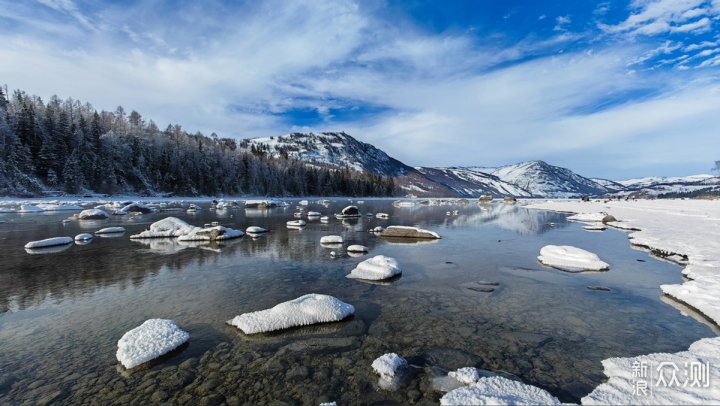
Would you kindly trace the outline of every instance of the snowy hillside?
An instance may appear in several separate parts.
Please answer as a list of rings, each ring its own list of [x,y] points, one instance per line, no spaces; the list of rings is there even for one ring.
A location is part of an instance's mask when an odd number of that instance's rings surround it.
[[[605,187],[591,180],[578,175],[567,169],[549,165],[542,161],[530,161],[514,165],[504,166],[498,168],[491,174],[506,182],[518,186],[528,191],[534,196],[557,198],[563,198],[576,197],[582,195],[595,195],[604,193],[608,191]]]
[[[649,177],[625,180],[617,181],[615,182],[627,188],[638,188],[651,186],[661,184],[682,184],[697,183],[712,178],[712,175],[691,175],[693,176],[677,177]]]
[[[477,197],[481,195],[505,196],[526,197],[531,197],[529,192],[515,185],[503,181],[495,176],[465,168],[434,168],[416,167],[415,169],[430,179],[447,187],[456,192],[463,197]]]
[[[604,179],[594,178],[590,178],[592,181],[608,189],[609,190],[620,190],[625,189],[625,186],[615,181],[608,180]]]
[[[259,138],[244,140],[239,145],[239,149],[250,150],[264,146],[269,154],[279,158],[284,152],[290,157],[301,160],[321,167],[340,168],[347,166],[355,170],[396,177],[413,170],[412,168],[393,158],[389,157],[386,153],[370,144],[359,141],[346,133],[323,132],[306,134],[296,133],[275,137]]]

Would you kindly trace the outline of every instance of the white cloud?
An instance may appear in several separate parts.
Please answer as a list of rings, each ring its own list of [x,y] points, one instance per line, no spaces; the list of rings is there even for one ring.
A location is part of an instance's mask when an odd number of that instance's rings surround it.
[[[558,16],[556,19],[557,23],[553,30],[559,31],[562,30],[566,30],[565,25],[566,25],[572,22],[571,21],[570,16]]]
[[[687,22],[688,20],[712,13],[716,14],[720,13],[720,7],[708,9],[701,7],[708,1],[704,0],[633,0],[630,5],[630,9],[637,10],[624,21],[616,25],[599,24],[600,28],[608,33],[625,33],[633,36],[641,34],[651,36],[669,32],[674,33],[692,33],[696,34],[707,31],[712,23],[709,18],[705,17],[697,21]],[[712,0],[714,5],[716,0]]]
[[[655,49],[646,52],[641,56],[636,57],[631,60],[627,62],[626,66],[629,66],[641,63],[658,55],[663,54],[669,54],[683,46],[684,45],[680,42],[673,44],[674,41],[668,40],[661,46]]]

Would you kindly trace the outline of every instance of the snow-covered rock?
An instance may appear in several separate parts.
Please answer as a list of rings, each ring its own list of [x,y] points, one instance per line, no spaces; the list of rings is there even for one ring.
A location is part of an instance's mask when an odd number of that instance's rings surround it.
[[[549,245],[542,248],[538,260],[545,265],[569,271],[599,271],[609,269],[609,265],[599,259],[596,254],[571,246],[559,246]]]
[[[335,235],[331,235],[329,236],[325,236],[321,237],[320,243],[323,244],[342,244],[344,241],[343,237]]]
[[[272,200],[248,200],[244,202],[244,207],[247,208],[264,208],[273,207],[277,206],[277,202],[276,202]]]
[[[55,238],[50,238],[38,241],[29,242],[23,247],[27,249],[32,249],[63,245],[69,244],[73,242],[73,238],[69,237],[53,237]]]
[[[125,228],[121,227],[107,227],[109,228],[104,228],[95,232],[96,235],[104,234],[121,233],[126,231]]]
[[[148,214],[153,212],[152,208],[148,206],[138,202],[139,203],[132,203],[125,206],[119,210],[114,213],[120,215],[129,213],[134,212],[139,212],[144,214]]]
[[[352,205],[346,207],[342,209],[341,213],[334,215],[338,218],[340,218],[361,217],[362,215],[359,210],[357,206]]]
[[[267,232],[267,230],[261,227],[255,226],[251,226],[246,228],[246,233],[251,234],[259,234]]]
[[[108,213],[102,210],[96,209],[87,209],[89,210],[84,210],[77,215],[78,220],[100,220],[109,218]]]
[[[307,217],[320,217],[321,215],[321,213],[320,212],[310,211],[307,213]]]
[[[192,226],[182,220],[175,217],[168,217],[150,225],[148,229],[138,234],[130,236],[131,239],[150,238],[173,237],[177,237],[188,234],[196,230],[200,230],[200,228]]]
[[[720,337],[702,339],[692,344],[687,351],[675,353],[658,353],[629,358],[611,358],[602,361],[605,375],[609,377],[608,381],[596,387],[594,391],[582,399],[583,405],[630,404],[663,405],[687,404],[691,405],[720,403],[720,388],[717,384],[720,380],[720,371],[717,367],[720,363]],[[636,395],[637,381],[644,380],[647,384],[647,391]],[[637,369],[634,365],[647,367],[645,377],[632,375]],[[678,383],[672,384],[672,375],[675,375]],[[661,367],[662,362],[668,363]]]
[[[158,319],[149,319],[139,326],[127,332],[123,336],[118,342],[118,350],[116,356],[125,368],[130,369],[142,364],[169,352],[186,342],[189,338],[189,333],[182,331],[172,320]]]
[[[377,226],[374,228],[369,230],[369,232],[376,233],[380,233],[385,230],[385,228],[381,226]]]
[[[306,225],[305,221],[301,220],[292,220],[294,221],[289,221],[285,224],[289,227],[301,227]]]
[[[558,405],[562,403],[546,391],[537,387],[525,384],[514,380],[511,380],[498,376],[481,379],[474,383],[466,387],[462,387],[449,392],[440,399],[440,405]]]
[[[242,314],[229,321],[228,324],[235,326],[247,334],[251,334],[274,331],[292,327],[337,321],[341,320],[355,312],[354,307],[331,296],[318,294],[309,294],[293,300],[281,303],[270,309]]]
[[[403,226],[388,226],[381,234],[382,237],[410,238],[420,238],[439,239],[441,238],[437,233],[415,227]]]
[[[92,234],[86,233],[85,233],[77,235],[74,239],[76,241],[87,241],[92,239],[93,238]]]
[[[390,216],[388,214],[384,213],[377,213],[376,216],[376,218],[383,219],[388,219]]]
[[[480,375],[477,369],[473,367],[466,367],[458,369],[459,370],[449,372],[448,376],[455,379],[464,385],[468,385],[472,384],[476,382],[480,379]]]
[[[402,272],[401,267],[397,260],[381,255],[379,255],[359,263],[355,269],[345,277],[353,279],[378,280],[388,279]]]
[[[372,365],[373,371],[382,377],[394,377],[397,371],[402,368],[408,365],[407,361],[403,358],[394,353],[386,353],[373,361]]]
[[[244,234],[242,231],[224,227],[225,226],[214,226],[216,227],[202,228],[196,228],[189,233],[181,236],[177,239],[180,241],[207,241],[224,240],[242,237]]]
[[[369,248],[361,245],[351,245],[347,247],[347,251],[349,252],[353,252],[360,253],[369,252]]]

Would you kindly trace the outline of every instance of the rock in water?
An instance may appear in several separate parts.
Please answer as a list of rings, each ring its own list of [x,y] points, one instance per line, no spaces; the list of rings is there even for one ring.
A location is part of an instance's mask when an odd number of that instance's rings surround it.
[[[383,256],[382,254],[362,262],[349,274],[345,277],[353,279],[381,280],[390,278],[402,272],[400,265],[395,259]]]
[[[228,324],[235,326],[247,334],[252,334],[279,330],[297,326],[302,326],[320,323],[338,321],[354,313],[354,307],[331,296],[316,294],[308,294],[296,299],[279,304],[270,309],[242,314],[229,321]]]
[[[418,238],[439,239],[441,238],[437,233],[426,230],[420,229],[415,227],[399,226],[389,226],[381,233],[381,237],[411,238]]]
[[[611,289],[603,286],[588,286],[587,289],[592,290],[607,291],[611,291]]]
[[[109,218],[108,213],[102,210],[96,209],[91,209],[87,210],[84,210],[77,215],[78,220],[100,220]]]
[[[549,245],[542,248],[538,260],[543,264],[552,267],[572,272],[591,271],[599,271],[609,269],[609,265],[599,259],[596,254],[571,246],[559,246]]]
[[[189,334],[179,329],[177,325],[171,320],[159,319],[149,319],[138,327],[125,333],[118,343],[117,358],[128,370],[169,352],[189,340]]]

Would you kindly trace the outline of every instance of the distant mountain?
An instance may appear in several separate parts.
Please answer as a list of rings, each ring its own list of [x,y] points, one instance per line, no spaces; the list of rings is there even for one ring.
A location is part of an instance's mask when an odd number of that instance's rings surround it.
[[[444,186],[463,197],[477,197],[481,195],[491,195],[499,197],[509,196],[522,197],[530,197],[531,193],[522,188],[504,181],[495,176],[465,168],[434,168],[416,167],[415,169],[429,179]]]
[[[529,192],[534,197],[566,198],[584,196],[591,196],[606,193],[609,189],[600,184],[576,174],[568,169],[550,165],[542,161],[530,161],[514,165],[504,166],[495,169],[491,174],[503,181],[517,186]]]
[[[396,177],[414,171],[414,169],[389,156],[383,151],[370,144],[362,142],[343,132],[304,133],[295,133],[274,137],[247,139],[239,143],[239,148],[249,150],[263,146],[267,149],[267,153],[273,156],[278,157],[285,153],[290,157],[301,160],[317,166],[337,169],[347,167],[360,171],[369,172],[378,175]]]
[[[615,183],[619,184],[626,188],[638,188],[652,186],[660,184],[672,185],[689,184],[695,184],[715,177],[711,175],[691,175],[693,176],[677,177],[649,177],[625,180],[617,181]]]

